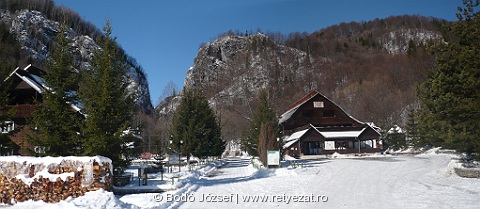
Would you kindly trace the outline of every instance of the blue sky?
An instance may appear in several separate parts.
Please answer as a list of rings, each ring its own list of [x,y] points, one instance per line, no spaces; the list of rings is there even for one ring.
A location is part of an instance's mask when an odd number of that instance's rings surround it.
[[[172,81],[177,85],[178,89],[182,88],[187,71],[191,66],[201,44],[212,41],[220,34],[230,30],[243,32],[247,31],[255,31],[259,28],[263,31],[280,32],[286,35],[292,32],[306,32],[310,33],[341,22],[364,21],[405,14],[429,16],[452,20],[456,20],[457,7],[462,5],[460,0],[140,0],[55,0],[56,5],[62,5],[75,11],[85,20],[91,22],[100,28],[104,27],[106,19],[110,19],[113,29],[113,33],[119,43],[129,55],[136,59],[147,75],[153,105],[157,104],[159,98],[168,82]]]

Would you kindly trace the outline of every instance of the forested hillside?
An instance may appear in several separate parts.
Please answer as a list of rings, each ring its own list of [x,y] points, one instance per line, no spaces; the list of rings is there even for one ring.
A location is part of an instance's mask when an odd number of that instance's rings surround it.
[[[316,89],[330,97],[354,116],[365,121],[372,121],[385,128],[390,127],[395,124],[405,125],[406,114],[407,108],[416,102],[415,92],[416,88],[425,78],[426,72],[433,67],[435,59],[431,50],[433,46],[442,40],[442,24],[446,24],[443,20],[418,16],[399,16],[382,19],[377,19],[367,22],[360,22],[342,23],[313,33],[309,35],[296,33],[291,35],[286,41],[286,45],[306,52],[312,57],[311,66],[313,72],[311,76],[307,76],[307,83],[316,83]]]
[[[287,36],[277,33],[248,32],[244,33],[230,31],[221,35],[214,41],[201,46],[192,66],[188,72],[184,88],[200,88],[216,109],[222,124],[223,137],[227,139],[239,139],[244,137],[254,109],[258,103],[256,94],[263,88],[269,92],[270,99],[275,112],[279,115],[291,104],[313,90],[317,90],[337,103],[353,116],[363,121],[372,122],[384,128],[388,128],[395,124],[405,125],[409,108],[418,104],[415,94],[417,86],[424,81],[427,71],[433,67],[435,59],[429,48],[442,41],[442,24],[450,24],[445,21],[433,18],[417,16],[398,16],[364,22],[341,23],[312,33],[293,33]],[[179,100],[178,97],[169,97],[155,108],[160,121],[167,121]]]

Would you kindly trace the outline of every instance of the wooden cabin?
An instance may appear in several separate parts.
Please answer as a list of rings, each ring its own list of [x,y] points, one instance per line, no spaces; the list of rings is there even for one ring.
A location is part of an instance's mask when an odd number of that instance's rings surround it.
[[[279,117],[279,123],[283,130],[285,143],[283,147],[285,154],[295,156],[339,153],[367,153],[380,152],[382,148],[382,143],[380,139],[380,134],[377,129],[371,125],[356,119],[347,113],[339,106],[323,95],[316,91],[315,90],[291,105],[286,112]]]
[[[28,142],[28,136],[32,134],[27,122],[32,116],[36,108],[36,104],[41,104],[43,100],[42,94],[49,90],[43,78],[46,73],[45,71],[29,64],[26,68],[16,68],[6,79],[8,86],[9,99],[6,107],[0,107],[0,114],[4,114],[13,109],[15,114],[11,121],[0,121],[0,123],[6,124],[1,129],[3,135],[0,138],[0,156],[9,155],[29,155],[35,153],[42,153],[45,148],[31,146]],[[70,105],[73,111],[81,113],[81,104],[78,103]]]
[[[0,137],[0,156],[11,155],[29,155],[37,153],[44,153],[46,148],[38,146],[33,146],[29,144],[28,136],[33,135],[32,129],[28,126],[28,120],[32,117],[37,105],[43,103],[43,94],[50,90],[43,78],[47,72],[31,65],[24,68],[16,68],[6,79],[8,86],[9,99],[8,104],[4,107],[0,107],[0,115],[5,114],[13,109],[15,114],[11,120],[7,121],[0,121],[0,124],[5,124],[0,127],[1,134]],[[71,110],[85,117],[87,116],[83,113],[84,106],[78,101],[69,104]],[[142,140],[141,136],[134,133],[130,127],[122,133],[122,137],[131,137],[132,143],[136,140]]]
[[[27,126],[27,122],[28,118],[32,117],[36,104],[42,102],[42,95],[45,91],[44,81],[42,77],[46,72],[31,65],[29,65],[24,68],[16,68],[6,79],[9,85],[8,94],[9,92],[9,99],[6,107],[1,107],[0,114],[3,114],[10,110],[14,109],[15,114],[11,121],[0,121],[3,123],[8,125],[3,127],[2,132],[4,134],[8,134],[7,137],[4,136],[0,138],[0,156],[7,155],[27,155],[31,153],[27,150],[35,150],[35,148],[29,145],[27,137],[30,130]]]

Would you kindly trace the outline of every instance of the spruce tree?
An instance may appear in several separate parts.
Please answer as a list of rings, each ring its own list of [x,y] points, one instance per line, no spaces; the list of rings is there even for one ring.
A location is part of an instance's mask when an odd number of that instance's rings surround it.
[[[134,101],[128,91],[127,67],[122,56],[120,54],[115,38],[111,37],[112,33],[112,28],[108,20],[103,29],[105,34],[101,39],[99,44],[101,48],[94,53],[94,59],[92,65],[92,69],[85,71],[82,75],[79,93],[82,102],[85,107],[86,119],[82,126],[84,155],[100,155],[108,157],[112,160],[115,167],[121,168],[126,166],[128,162],[122,157],[126,152],[126,144],[129,138],[124,136],[124,131],[130,127],[130,121],[132,117],[134,108]]]
[[[420,143],[421,136],[420,135],[420,128],[418,122],[419,122],[418,115],[415,109],[413,108],[412,108],[408,110],[407,121],[406,126],[407,132],[406,136],[408,140],[408,146],[421,146]]]
[[[5,79],[8,77],[7,71],[4,70],[6,65],[0,59],[0,117],[0,156],[12,153],[12,148],[16,145],[9,139],[9,135],[13,132],[5,133],[4,134],[2,130],[7,128],[10,124],[7,123],[7,121],[11,121],[14,116],[15,112],[15,108],[9,108],[7,107],[9,99],[9,87],[10,81]]]
[[[217,157],[222,155],[225,150],[225,142],[222,138],[221,131],[221,127],[219,122],[216,117],[214,112],[208,104],[208,100],[204,97],[201,101],[201,105],[200,109],[204,109],[204,123],[207,125],[204,127],[207,127],[204,133],[204,136],[207,141],[207,149],[208,151],[207,156],[213,156]]]
[[[76,104],[78,100],[76,92],[78,81],[78,75],[75,71],[75,62],[71,54],[70,41],[67,37],[67,27],[62,23],[60,32],[55,38],[51,55],[46,64],[46,75],[44,75],[44,79],[46,86],[46,92],[42,95],[43,101],[38,104],[33,116],[30,126],[33,130],[33,134],[29,138],[32,145],[42,146],[46,148],[45,153],[47,155],[57,156],[78,154],[80,146],[78,133],[81,119],[84,118],[70,105]]]
[[[2,109],[8,105],[9,95],[9,91],[8,93],[9,87],[9,85],[7,80],[8,73],[3,68],[5,67],[4,62],[3,63],[1,59],[0,62],[0,107],[2,108],[0,112],[0,120],[1,122],[9,120],[10,117],[7,115],[5,109]]]
[[[189,159],[191,155],[202,158],[202,157],[213,156],[220,156],[223,152],[225,148],[225,143],[221,137],[221,130],[213,110],[211,109],[205,96],[201,95],[198,91],[192,90],[185,90],[180,104],[175,113],[173,122],[172,147],[174,150],[179,151]]]
[[[426,141],[430,142],[434,145],[457,149],[457,151],[470,153],[475,152],[480,153],[480,105],[480,62],[478,58],[480,52],[480,12],[475,12],[475,8],[479,5],[478,1],[469,0],[464,2],[465,8],[459,8],[460,13],[457,16],[459,20],[447,27],[447,32],[448,36],[445,36],[445,43],[436,48],[437,53],[436,66],[429,74],[427,80],[424,82],[419,90],[419,95],[422,102],[422,112],[420,120],[427,137]]]
[[[408,147],[407,144],[406,137],[405,133],[401,132],[399,132],[397,128],[398,126],[395,125],[393,131],[390,132],[390,130],[386,135],[386,147],[391,149],[396,150],[403,149]]]
[[[275,113],[274,113],[270,104],[268,94],[265,90],[260,90],[258,100],[259,100],[259,104],[253,115],[253,119],[251,122],[249,130],[249,134],[246,141],[244,143],[245,148],[249,155],[254,156],[259,156],[259,143],[261,128],[262,124],[271,124],[274,130],[278,130],[278,120]]]
[[[212,137],[209,137],[209,141],[208,145],[209,147],[209,151],[208,156],[213,156],[218,157],[222,155],[225,150],[226,144],[221,135],[221,129],[220,125],[216,119],[212,121],[210,118],[211,124],[211,128],[212,127],[209,134]],[[211,114],[213,115],[213,110]]]

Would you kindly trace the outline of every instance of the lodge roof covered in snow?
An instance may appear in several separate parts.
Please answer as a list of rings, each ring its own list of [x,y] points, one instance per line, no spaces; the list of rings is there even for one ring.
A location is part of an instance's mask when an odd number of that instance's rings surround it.
[[[379,136],[380,134],[377,130],[369,125],[362,127],[335,127],[329,128],[315,127],[311,125],[306,129],[295,132],[289,136],[284,139],[285,144],[284,144],[283,148],[286,149],[290,147],[295,143],[303,138],[307,135],[312,134],[312,132],[320,138],[326,141],[331,141],[358,140],[369,139],[373,136]]]
[[[11,88],[22,89],[26,89],[31,88],[40,94],[44,94],[47,91],[51,91],[51,90],[46,83],[45,79],[43,77],[46,73],[45,71],[30,64],[23,69],[18,67],[4,80],[11,80],[12,82]],[[83,110],[83,106],[78,100],[74,104],[70,104],[72,108],[76,111],[81,113],[81,110]],[[71,92],[72,94],[76,94],[76,92]]]
[[[28,118],[32,117],[37,105],[43,102],[43,95],[47,92],[56,93],[47,84],[44,77],[47,73],[43,70],[32,65],[29,65],[24,68],[17,67],[5,80],[8,84],[9,97],[7,105],[3,107],[0,107],[0,111],[4,111],[12,109],[15,109],[15,114],[11,119],[11,121],[7,121],[10,125],[7,133],[15,131],[14,134],[9,135],[6,143],[0,144],[4,147],[0,151],[0,155],[27,155],[34,150],[37,152],[36,148],[30,145],[28,138],[28,122],[27,124]],[[68,104],[72,110],[86,116],[82,113],[83,105],[78,101],[68,102]],[[74,90],[67,94],[78,94]]]
[[[19,84],[24,81],[27,85],[35,90],[39,93],[45,93],[45,80],[40,77],[46,73],[42,70],[31,65],[29,65],[23,69],[18,67],[4,80],[12,80],[14,84]],[[20,86],[20,88],[25,88],[28,86],[22,85],[24,86]]]
[[[279,124],[283,125],[286,130],[292,130],[300,127],[304,127],[309,124],[320,127],[337,126],[365,126],[366,124],[351,116],[337,104],[317,91],[313,91],[311,92],[288,107],[287,111],[280,116],[279,117]]]

